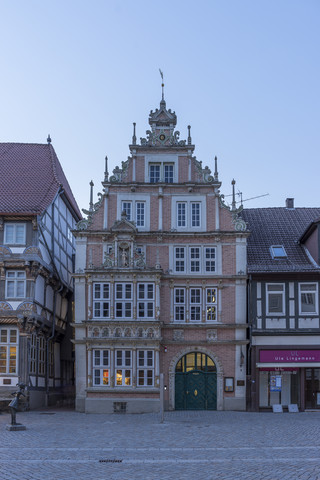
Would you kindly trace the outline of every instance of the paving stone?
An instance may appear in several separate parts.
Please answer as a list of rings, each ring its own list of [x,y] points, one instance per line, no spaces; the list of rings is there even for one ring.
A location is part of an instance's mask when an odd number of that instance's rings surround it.
[[[20,480],[22,471],[24,480],[44,480],[80,480],[84,479],[105,480],[139,480],[168,479],[181,480],[195,478],[199,480],[320,480],[320,412],[274,415],[270,413],[226,412],[166,412],[163,425],[158,414],[132,415],[88,415],[66,410],[20,412],[18,420],[28,428],[24,431],[6,431],[9,415],[0,415],[0,427],[1,433],[0,454],[1,480]]]

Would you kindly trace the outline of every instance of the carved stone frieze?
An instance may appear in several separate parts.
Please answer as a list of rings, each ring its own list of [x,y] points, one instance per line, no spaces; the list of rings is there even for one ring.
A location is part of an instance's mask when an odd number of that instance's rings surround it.
[[[153,339],[160,339],[161,335],[159,327],[145,327],[111,326],[107,327],[99,326],[88,326],[88,338],[125,338],[130,339],[138,338]]]
[[[173,330],[173,340],[176,341],[183,341],[184,339],[184,330],[180,329],[175,329],[177,330]]]
[[[215,342],[217,339],[217,329],[209,329],[211,330],[207,330],[207,341],[210,342]]]

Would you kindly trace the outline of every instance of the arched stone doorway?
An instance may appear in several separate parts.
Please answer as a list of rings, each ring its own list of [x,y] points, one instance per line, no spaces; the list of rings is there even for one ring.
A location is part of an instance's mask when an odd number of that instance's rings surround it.
[[[205,353],[196,351],[192,351],[182,356],[176,364],[175,371],[175,410],[217,410],[217,368],[215,363],[211,357]]]

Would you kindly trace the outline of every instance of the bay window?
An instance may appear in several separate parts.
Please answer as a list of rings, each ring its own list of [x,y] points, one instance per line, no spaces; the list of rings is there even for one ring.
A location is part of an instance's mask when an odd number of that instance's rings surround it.
[[[26,276],[25,271],[18,271],[10,270],[6,272],[6,298],[24,298],[26,295]]]

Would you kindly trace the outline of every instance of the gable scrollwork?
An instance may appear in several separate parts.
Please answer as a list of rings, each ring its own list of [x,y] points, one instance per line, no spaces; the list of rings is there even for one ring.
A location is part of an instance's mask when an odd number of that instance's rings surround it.
[[[202,161],[199,161],[195,158],[197,157],[192,157],[193,160],[197,171],[199,180],[204,182],[207,183],[213,183],[214,179],[215,178],[211,175],[211,171],[207,165],[205,168],[202,168]]]
[[[131,157],[127,157],[129,158],[125,161],[122,161],[121,168],[117,166],[116,167],[113,171],[113,175],[110,178],[110,182],[113,183],[118,183],[123,181],[126,177],[127,176],[129,163],[131,159]]]
[[[87,219],[83,219],[78,222],[76,226],[76,229],[82,231],[80,230],[85,230],[89,228],[93,221],[93,217],[100,207],[102,203],[103,197],[102,193],[99,192],[97,195],[99,199],[95,204],[93,204],[92,208],[88,210],[82,208],[82,212],[86,215],[87,215]]]

